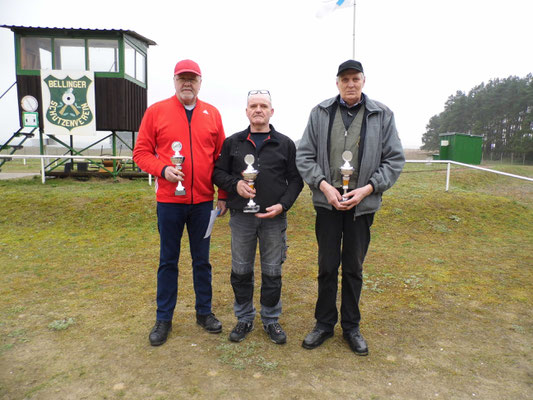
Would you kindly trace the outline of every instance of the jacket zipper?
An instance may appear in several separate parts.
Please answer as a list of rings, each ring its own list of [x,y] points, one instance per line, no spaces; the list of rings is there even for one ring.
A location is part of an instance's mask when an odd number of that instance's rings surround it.
[[[189,204],[194,204],[193,190],[194,184],[194,165],[193,148],[192,139],[191,124],[189,121],[189,136],[190,144],[191,164],[191,203]],[[191,119],[192,121],[192,116]]]
[[[360,174],[361,170],[361,166],[364,155],[365,148],[361,149],[359,146],[361,139],[361,134],[357,142],[357,146],[359,147],[358,152],[358,160],[357,159],[358,167],[358,178],[356,184],[356,188],[358,188],[360,184],[359,185],[359,181],[361,178]],[[354,208],[354,213],[353,220],[355,223],[357,211],[358,206],[357,204]],[[370,113],[369,112],[366,116],[366,120],[364,122],[366,127],[368,127],[368,121]],[[364,113],[363,115],[363,119],[365,117]],[[362,161],[360,163],[359,160],[360,160]],[[359,155],[359,151],[361,152]],[[366,131],[365,134],[366,136]]]
[[[348,132],[345,128],[344,137],[344,150],[346,150],[346,148],[347,138]]]

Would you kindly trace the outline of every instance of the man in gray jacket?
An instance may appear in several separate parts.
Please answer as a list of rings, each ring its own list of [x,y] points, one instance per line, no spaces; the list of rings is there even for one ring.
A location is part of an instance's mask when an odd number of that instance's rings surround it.
[[[349,60],[339,66],[337,76],[338,96],[324,101],[313,108],[296,156],[297,167],[303,179],[310,187],[316,214],[315,228],[318,245],[318,295],[315,311],[316,325],[303,341],[302,346],[308,350],[318,347],[328,338],[333,336],[334,327],[338,320],[336,303],[339,266],[342,262],[341,323],[344,338],[357,355],[368,355],[368,347],[359,329],[360,319],[359,301],[362,285],[363,263],[370,241],[370,229],[375,213],[380,208],[382,193],[395,183],[405,162],[402,146],[396,128],[392,111],[384,105],[369,98],[362,92],[365,82],[363,67],[359,61]]]

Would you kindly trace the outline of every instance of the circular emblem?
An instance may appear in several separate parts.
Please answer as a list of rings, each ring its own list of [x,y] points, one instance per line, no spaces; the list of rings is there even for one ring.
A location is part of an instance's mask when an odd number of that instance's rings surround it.
[[[69,105],[73,105],[75,102],[75,97],[71,88],[63,94],[62,99],[64,104]]]
[[[252,165],[254,163],[255,159],[255,157],[251,154],[247,154],[244,158],[245,163],[248,165]]]
[[[179,152],[182,148],[182,143],[178,141],[174,142],[173,141],[171,148],[172,146],[172,148],[175,152]]]
[[[21,100],[21,106],[24,111],[29,112],[35,112],[38,108],[38,102],[36,98],[30,95],[25,95]]]
[[[344,151],[342,154],[342,159],[346,162],[350,162],[352,160],[353,156],[352,152],[350,151]]]

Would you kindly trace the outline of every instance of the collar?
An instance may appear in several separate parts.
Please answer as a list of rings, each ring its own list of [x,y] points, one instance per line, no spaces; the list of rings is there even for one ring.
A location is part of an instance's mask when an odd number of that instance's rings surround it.
[[[339,95],[329,98],[323,101],[317,105],[318,108],[324,110],[329,113],[335,107],[339,106]],[[377,103],[363,93],[365,109],[370,113],[379,112],[383,112],[383,106]]]
[[[183,107],[185,109],[193,109],[201,107],[203,104],[203,102],[198,98],[196,98],[196,100],[194,104],[190,106],[187,106],[182,103],[181,102],[176,94],[175,93],[172,97],[173,101],[179,106]]]
[[[251,126],[249,125],[246,130],[245,132],[248,134],[259,133],[268,134],[271,136],[274,134],[275,130],[275,129],[272,124],[269,124],[269,132],[251,132]]]
[[[356,107],[365,102],[365,96],[362,92],[360,101],[352,106],[349,106],[338,94],[338,100],[339,104],[349,109],[352,109]]]
[[[264,133],[269,135],[268,140],[271,140],[278,141],[277,137],[277,133],[275,129],[272,124],[269,124],[270,130],[270,132],[266,132]],[[251,133],[250,126],[249,126],[243,131],[236,134],[239,135],[239,140],[243,141],[247,139]]]

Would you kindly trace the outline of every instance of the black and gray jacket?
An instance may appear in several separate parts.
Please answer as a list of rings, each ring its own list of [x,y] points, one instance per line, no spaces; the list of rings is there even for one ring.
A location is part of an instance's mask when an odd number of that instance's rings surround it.
[[[256,195],[253,201],[260,206],[260,212],[264,212],[267,207],[280,203],[285,211],[293,205],[303,187],[303,181],[299,174],[295,163],[296,149],[294,142],[288,137],[278,132],[270,125],[271,132],[257,153],[255,145],[250,138],[250,128],[227,137],[223,144],[221,154],[216,162],[213,174],[213,182],[228,193],[226,206],[231,209],[242,210],[249,200],[242,197],[238,194],[236,188],[238,181],[242,179],[242,173],[247,166],[243,159],[248,153],[255,156],[254,168],[259,171],[255,183]]]

